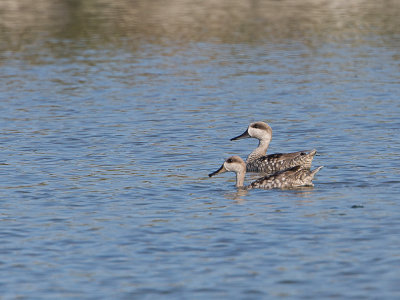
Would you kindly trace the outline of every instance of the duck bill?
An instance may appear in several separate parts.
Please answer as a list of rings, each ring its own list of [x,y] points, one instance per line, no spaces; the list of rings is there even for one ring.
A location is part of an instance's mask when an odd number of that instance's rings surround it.
[[[208,175],[210,177],[211,177],[218,174],[223,173],[227,171],[224,166],[224,163],[218,170],[213,172]]]
[[[248,132],[248,131],[247,129],[244,133],[238,136],[231,139],[231,141],[242,139],[246,138],[250,138],[250,136]]]

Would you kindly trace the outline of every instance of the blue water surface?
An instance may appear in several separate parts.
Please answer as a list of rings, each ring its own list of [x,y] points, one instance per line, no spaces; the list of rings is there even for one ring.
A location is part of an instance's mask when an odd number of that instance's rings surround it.
[[[0,126],[1,130],[0,153],[0,235],[0,299],[275,299],[398,299],[400,295],[399,240],[400,216],[399,199],[400,117],[399,34],[385,35],[373,32],[369,35],[328,40],[293,39],[265,40],[257,38],[255,42],[229,41],[214,36],[175,44],[170,37],[162,41],[136,41],[121,37],[100,47],[90,45],[93,36],[79,39],[55,38],[27,49],[3,51],[0,68]],[[240,191],[234,187],[234,175],[229,173],[210,178],[206,175],[217,169],[229,155],[239,155],[244,159],[258,143],[251,139],[231,142],[230,138],[242,133],[252,121],[267,121],[273,129],[273,138],[268,153],[288,152],[314,148],[318,150],[312,166],[324,166],[315,179],[313,189]],[[258,176],[248,174],[247,183]]]

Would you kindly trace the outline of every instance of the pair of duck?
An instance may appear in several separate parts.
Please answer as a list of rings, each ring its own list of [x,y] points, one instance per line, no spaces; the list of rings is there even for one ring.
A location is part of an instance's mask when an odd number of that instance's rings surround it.
[[[308,151],[302,151],[290,153],[281,153],[266,155],[268,147],[272,138],[272,130],[270,126],[263,122],[250,123],[246,132],[230,140],[237,140],[245,138],[255,138],[259,140],[259,144],[257,148],[249,154],[245,163],[239,156],[229,157],[217,171],[209,174],[209,177],[226,172],[236,172],[236,187],[248,189],[257,188],[268,189],[279,188],[283,189],[294,188],[305,186],[313,186],[312,181],[315,175],[323,166],[318,167],[314,170],[310,170],[312,161],[316,153],[315,149]],[[246,172],[252,172],[263,173],[265,176],[258,179],[247,186],[244,186],[244,180]]]

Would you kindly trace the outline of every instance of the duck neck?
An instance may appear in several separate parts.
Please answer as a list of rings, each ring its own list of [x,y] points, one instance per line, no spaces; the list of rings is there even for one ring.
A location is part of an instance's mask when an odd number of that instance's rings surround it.
[[[236,187],[240,188],[243,187],[244,187],[244,180],[246,171],[244,170],[237,172],[236,175]]]
[[[270,140],[259,140],[259,143],[257,148],[251,152],[247,158],[246,163],[248,163],[263,156],[265,156],[270,142]]]

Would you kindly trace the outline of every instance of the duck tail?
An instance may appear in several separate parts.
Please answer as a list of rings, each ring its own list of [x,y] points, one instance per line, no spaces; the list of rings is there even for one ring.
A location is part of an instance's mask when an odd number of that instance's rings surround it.
[[[308,151],[310,156],[313,156],[311,157],[315,156],[316,152],[317,154],[317,150],[315,149],[310,150]]]
[[[314,177],[316,173],[324,167],[325,166],[320,166],[315,169],[311,171],[311,173],[312,179]]]

